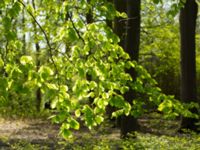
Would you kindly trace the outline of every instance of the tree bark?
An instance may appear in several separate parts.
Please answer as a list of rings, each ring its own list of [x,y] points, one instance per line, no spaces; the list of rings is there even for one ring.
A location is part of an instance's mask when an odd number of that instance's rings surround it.
[[[126,38],[125,49],[127,53],[129,53],[130,56],[132,60],[138,61],[139,53],[140,35],[140,23],[141,19],[140,14],[140,0],[127,0],[127,13],[128,17],[126,29]]]
[[[119,45],[124,49],[125,49],[125,43],[126,27],[126,21],[125,19],[120,17],[116,17],[114,20],[113,29],[114,32],[120,39]],[[126,12],[126,0],[113,0],[114,5],[116,10],[121,13],[124,12]],[[120,128],[122,127],[120,127],[121,121],[121,117],[118,117],[116,121],[116,126]],[[111,107],[108,109],[110,109],[109,111],[111,117],[113,111],[115,111],[115,108]]]
[[[120,39],[120,42],[119,44],[124,50],[125,46],[125,41],[126,29],[125,31],[126,24],[125,19],[121,18],[115,18],[114,23],[114,33],[117,34]],[[126,0],[114,0],[114,3],[116,10],[122,13],[122,12],[126,12]]]
[[[181,50],[180,48],[181,56],[181,87],[180,96],[182,101],[185,102],[190,102],[192,101],[197,102],[197,98],[196,79],[196,71],[195,50],[195,39],[196,21],[197,17],[198,7],[195,1],[196,0],[187,0],[184,6],[181,10],[180,15],[180,25],[181,45]],[[197,129],[195,125],[196,119],[194,119],[182,117],[181,128],[185,128],[193,130]],[[198,111],[196,110],[192,110],[194,113]]]
[[[139,0],[127,0],[127,13],[128,17],[126,29],[125,49],[125,50],[130,56],[132,61],[133,60],[138,61],[139,54],[140,36],[140,23],[141,19],[140,14],[141,1]],[[137,118],[135,118],[132,116],[122,116],[121,121],[121,135],[122,137],[126,137],[128,134],[129,133],[139,130],[139,125],[137,121]],[[136,99],[136,92],[130,89],[126,94],[125,92],[125,98],[131,105],[133,100],[135,97]],[[136,78],[136,73],[134,69],[132,67],[131,69],[126,71],[132,76],[133,80],[133,82]]]

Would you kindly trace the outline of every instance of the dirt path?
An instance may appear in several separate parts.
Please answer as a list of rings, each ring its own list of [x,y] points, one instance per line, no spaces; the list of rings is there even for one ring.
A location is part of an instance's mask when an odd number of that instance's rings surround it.
[[[0,138],[7,138],[11,140],[14,139],[25,139],[29,141],[36,140],[36,139],[41,140],[46,140],[50,138],[58,138],[58,136],[59,126],[51,124],[51,122],[38,119],[30,120],[7,120],[1,119],[0,122]]]
[[[9,147],[14,143],[16,143],[20,141],[25,141],[34,144],[50,145],[50,147],[52,147],[51,145],[55,145],[54,143],[60,139],[62,139],[58,136],[59,130],[59,126],[51,123],[49,120],[47,121],[39,119],[35,119],[31,120],[30,119],[16,120],[10,120],[0,119],[0,149],[10,149]]]

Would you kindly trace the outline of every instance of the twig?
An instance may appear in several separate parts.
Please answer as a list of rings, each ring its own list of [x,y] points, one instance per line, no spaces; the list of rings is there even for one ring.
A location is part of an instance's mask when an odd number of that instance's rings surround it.
[[[139,18],[139,16],[135,17],[129,18],[121,19],[117,22],[127,21],[131,20],[135,20]]]
[[[80,34],[74,23],[72,19],[72,17],[70,13],[68,13],[68,15],[73,27],[76,32],[78,36],[82,41],[85,45],[85,42],[81,35]]]

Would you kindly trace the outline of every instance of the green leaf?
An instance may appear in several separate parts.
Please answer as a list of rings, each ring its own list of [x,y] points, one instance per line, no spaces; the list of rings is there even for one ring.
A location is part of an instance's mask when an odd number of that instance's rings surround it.
[[[83,68],[78,68],[79,74],[80,77],[84,78],[85,76],[85,72]]]
[[[91,127],[95,125],[94,116],[93,110],[87,105],[85,105],[82,110],[83,114],[84,112],[84,117],[86,125],[91,128]]]
[[[120,95],[118,95],[116,96],[112,98],[111,97],[110,104],[112,106],[114,106],[118,108],[121,108],[125,106],[125,102],[123,97]]]
[[[75,116],[78,117],[80,117],[81,113],[81,112],[78,108],[75,112]]]
[[[69,91],[68,90],[68,86],[64,85],[60,85],[60,91],[65,92]]]
[[[47,66],[41,66],[38,72],[39,72],[39,73],[42,78],[42,79],[46,80],[46,79],[54,74],[53,70],[49,67]]]
[[[102,123],[104,120],[105,119],[101,116],[97,116],[96,115],[95,120],[97,123],[98,124]]]
[[[50,83],[46,83],[46,85],[49,89],[54,90],[58,90],[58,88],[56,84]]]
[[[127,14],[124,12],[121,13],[120,12],[118,16],[122,18],[128,18]]]
[[[80,127],[79,121],[78,123],[75,119],[71,118],[69,123],[71,128],[76,129],[74,130],[78,130]]]
[[[131,105],[127,102],[126,101],[124,109],[124,113],[127,117],[130,113],[131,109]]]
[[[4,67],[4,60],[3,62],[2,58],[0,58],[0,67]]]
[[[120,91],[123,95],[124,94],[129,90],[129,87],[127,86],[122,86],[124,87],[121,87]]]
[[[20,12],[21,8],[21,4],[18,2],[14,2],[13,6],[12,7],[9,11],[10,17],[17,17]]]
[[[33,65],[33,60],[31,56],[22,56],[20,59],[20,63],[23,65],[27,65],[28,64]]]
[[[51,108],[54,109],[56,108],[58,101],[58,99],[53,99],[55,100],[52,100],[51,104]]]
[[[168,112],[172,109],[173,105],[172,101],[170,100],[164,100],[158,107],[158,109],[159,111]]]
[[[82,109],[83,113],[84,113],[88,116],[93,116],[93,112],[91,108],[89,107],[91,106],[86,105],[83,107],[83,111]]]
[[[7,17],[7,16],[3,18],[2,22],[4,26],[6,32],[8,32],[11,28],[11,24],[12,26],[10,17]]]
[[[134,62],[128,61],[126,64],[126,68],[128,69],[132,68],[136,68],[134,67],[136,66]]]
[[[62,134],[63,138],[68,139],[72,137],[72,132],[71,131],[67,129],[63,129],[61,133],[61,136]]]
[[[153,0],[154,3],[157,4],[161,1],[159,0]]]
[[[118,110],[112,113],[112,117],[118,117],[122,115],[123,113],[124,115],[124,111],[125,110],[122,109]]]
[[[15,40],[15,39],[17,36],[15,31],[8,30],[7,32],[6,30],[5,36],[8,41],[10,41]]]

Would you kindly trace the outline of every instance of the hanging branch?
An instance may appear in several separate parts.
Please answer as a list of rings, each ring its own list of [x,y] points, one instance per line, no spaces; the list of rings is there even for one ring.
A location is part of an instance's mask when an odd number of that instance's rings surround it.
[[[49,39],[46,32],[37,20],[35,16],[33,15],[31,11],[29,11],[24,3],[20,0],[17,1],[21,4],[22,4],[22,5],[26,10],[28,13],[32,18],[36,24],[37,24],[44,36],[48,47],[49,47],[50,60],[51,60],[56,70],[56,75],[58,73],[58,69],[53,58],[53,54],[52,50],[53,50],[50,43]]]
[[[26,10],[28,13],[32,18],[36,24],[37,24],[44,36],[48,47],[49,47],[50,60],[51,60],[54,66],[55,70],[55,74],[59,75],[58,76],[58,91],[60,91],[60,79],[58,69],[53,58],[53,50],[52,48],[48,37],[47,34],[43,28],[37,20],[35,16],[33,15],[31,11],[29,11],[24,3],[20,0],[18,0],[19,3],[23,5],[23,6]],[[58,98],[59,100],[59,95]]]

